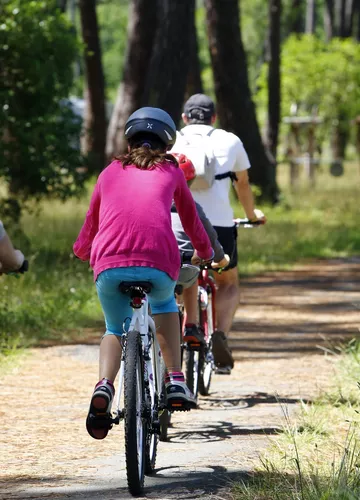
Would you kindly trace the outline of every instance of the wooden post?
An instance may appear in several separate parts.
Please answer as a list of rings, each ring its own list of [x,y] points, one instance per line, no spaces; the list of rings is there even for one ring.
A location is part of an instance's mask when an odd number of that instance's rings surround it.
[[[355,141],[355,145],[358,157],[359,167],[360,169],[360,115],[356,117],[355,122],[356,130]]]
[[[309,163],[308,172],[308,178],[309,182],[313,188],[315,185],[315,180],[316,166],[314,158],[315,146],[315,123],[313,122],[309,123],[308,138],[308,159]]]
[[[291,150],[292,154],[290,158],[290,185],[292,190],[294,191],[298,188],[299,180],[299,165],[298,160],[300,153],[299,128],[298,123],[291,123],[290,128],[290,134]]]

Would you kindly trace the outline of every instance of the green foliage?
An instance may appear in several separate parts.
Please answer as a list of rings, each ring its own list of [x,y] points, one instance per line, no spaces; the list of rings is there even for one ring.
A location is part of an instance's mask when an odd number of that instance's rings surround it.
[[[129,2],[124,0],[115,2],[106,0],[98,4],[97,8],[97,12],[100,31],[101,46],[103,57],[103,64],[107,91],[109,99],[114,102],[117,90],[122,78],[124,60],[127,43],[127,30]]]
[[[292,105],[296,104],[299,115],[307,115],[317,113],[324,119],[324,126],[327,131],[339,118],[347,124],[360,113],[360,74],[358,70],[360,62],[360,45],[351,39],[334,39],[328,44],[311,35],[293,36],[287,39],[282,48],[282,65],[281,69],[282,87],[282,116],[288,115]],[[265,106],[267,99],[267,68],[265,64],[258,81],[259,89],[257,101],[261,108]]]
[[[73,63],[78,51],[78,44],[69,24],[57,8],[55,0],[42,1],[14,0],[7,0],[1,4],[0,47],[0,76],[2,83],[0,93],[2,105],[0,112],[0,132],[2,139],[0,146],[0,176],[7,184],[10,194],[22,199],[34,198],[49,194],[65,198],[75,193],[81,184],[83,175],[78,169],[83,163],[79,153],[77,142],[80,134],[80,123],[76,120],[72,111],[62,100],[68,96],[73,80]]]

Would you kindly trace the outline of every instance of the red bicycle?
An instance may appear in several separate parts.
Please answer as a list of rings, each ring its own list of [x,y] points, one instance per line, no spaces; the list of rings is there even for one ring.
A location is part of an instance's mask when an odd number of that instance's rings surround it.
[[[221,368],[215,367],[214,358],[212,352],[212,335],[216,327],[216,310],[215,306],[216,292],[216,287],[215,280],[208,270],[214,270],[209,263],[200,267],[198,279],[198,308],[199,328],[203,330],[205,339],[205,345],[195,345],[192,342],[191,346],[183,345],[185,365],[185,372],[186,384],[196,397],[199,393],[203,396],[209,395],[212,376],[213,373],[224,373]],[[261,222],[250,223],[249,219],[235,219],[234,223],[236,227],[251,228],[261,225]],[[218,272],[222,272],[222,268],[215,271]]]

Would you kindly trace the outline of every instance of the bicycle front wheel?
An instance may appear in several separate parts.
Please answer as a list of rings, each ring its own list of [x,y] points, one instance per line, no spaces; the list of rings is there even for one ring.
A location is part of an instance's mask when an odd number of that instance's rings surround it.
[[[125,443],[126,465],[128,486],[129,490],[132,495],[139,495],[143,492],[145,465],[145,454],[146,432],[147,428],[145,419],[143,414],[145,406],[144,373],[141,339],[140,333],[136,331],[132,331],[127,334],[125,349],[124,403],[125,409]]]
[[[199,386],[199,378],[200,368],[199,363],[200,359],[200,355],[199,351],[189,350],[185,350],[185,375],[186,383],[188,387],[195,397],[196,398],[198,394]]]
[[[214,363],[212,351],[212,343],[211,339],[214,329],[212,306],[212,295],[210,291],[208,291],[208,303],[206,311],[200,310],[200,325],[206,333],[207,342],[207,346],[201,353],[199,364],[199,393],[203,396],[208,396],[209,394]]]

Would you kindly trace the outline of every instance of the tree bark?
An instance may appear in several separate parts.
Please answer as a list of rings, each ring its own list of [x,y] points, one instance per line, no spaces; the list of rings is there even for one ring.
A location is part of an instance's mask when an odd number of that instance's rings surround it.
[[[132,0],[130,8],[127,37],[128,41],[124,64],[123,79],[119,87],[116,101],[108,129],[106,149],[106,155],[108,160],[118,154],[123,153],[126,149],[126,141],[124,137],[124,130],[125,124],[130,114],[143,105],[148,104],[144,100],[144,96],[146,76],[149,69],[149,62],[151,58],[156,28],[156,0]]]
[[[251,182],[260,187],[262,192],[262,197],[277,201],[277,189],[275,175],[275,167],[270,155],[266,151],[262,142],[256,116],[254,104],[252,100],[249,86],[246,57],[241,37],[240,22],[240,9],[238,0],[205,0],[207,15],[207,25],[217,104],[217,113],[221,127],[236,134],[243,142],[252,166],[249,172]]]
[[[86,111],[84,121],[84,135],[82,143],[83,152],[88,156],[91,167],[98,171],[104,167],[105,159],[106,123],[105,98],[105,85],[102,65],[101,54],[96,8],[96,0],[79,0],[79,5],[81,21],[82,36],[85,46],[85,72],[87,85],[85,93],[86,101]]]
[[[145,99],[150,105],[164,109],[170,114],[176,123],[180,121],[183,105],[189,68],[190,50],[190,37],[192,21],[194,16],[195,0],[178,1],[170,0],[158,0],[158,23],[150,69],[146,83]]]
[[[335,31],[335,27],[334,6],[334,0],[326,0],[324,12],[324,24],[327,41],[329,41],[333,38]]]
[[[198,93],[203,93],[203,88],[201,76],[201,69],[199,57],[198,52],[198,43],[196,26],[195,19],[195,10],[190,27],[190,65],[187,78],[186,87],[186,92],[185,99],[187,99],[192,95]]]
[[[268,116],[267,139],[267,145],[275,160],[277,156],[277,151],[279,131],[280,117],[281,95],[280,68],[280,39],[281,17],[282,4],[281,0],[269,0],[269,58],[268,81]]]
[[[308,34],[314,34],[315,32],[315,10],[316,12],[315,4],[315,0],[307,0],[306,9],[306,19],[305,32]]]

